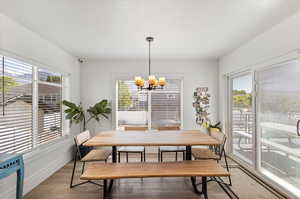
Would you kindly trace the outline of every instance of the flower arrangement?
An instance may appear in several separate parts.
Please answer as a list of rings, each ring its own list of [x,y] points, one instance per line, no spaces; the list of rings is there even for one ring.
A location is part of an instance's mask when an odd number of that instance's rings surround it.
[[[206,128],[210,128],[209,127],[211,123],[209,116],[209,111],[208,113],[209,108],[210,100],[211,95],[208,93],[208,89],[207,87],[204,87],[200,88],[196,88],[194,94],[194,98],[193,107],[195,108],[196,114],[196,123],[201,126]]]

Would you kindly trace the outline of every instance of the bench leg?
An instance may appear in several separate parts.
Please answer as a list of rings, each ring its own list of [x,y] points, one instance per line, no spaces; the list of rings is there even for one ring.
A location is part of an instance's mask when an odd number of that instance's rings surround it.
[[[202,192],[198,190],[196,182],[196,177],[191,177],[192,184],[194,189],[195,193],[199,194],[203,193]]]
[[[203,194],[205,199],[208,199],[207,190],[207,177],[202,177],[202,194]]]
[[[106,197],[107,185],[107,180],[103,180],[103,199],[107,198]]]

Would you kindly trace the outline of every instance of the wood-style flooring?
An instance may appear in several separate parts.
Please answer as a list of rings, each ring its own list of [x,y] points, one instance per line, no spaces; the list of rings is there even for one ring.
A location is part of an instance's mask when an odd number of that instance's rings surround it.
[[[193,189],[189,178],[144,178],[142,179],[125,179],[117,180],[113,190],[109,198],[114,199],[196,199],[203,198],[193,192]],[[73,163],[74,162],[70,162],[26,195],[25,199],[102,199],[102,191],[100,187],[92,184],[86,184],[70,189],[69,186]],[[233,186],[232,188],[241,199],[276,199],[278,197],[266,189],[251,178],[240,169],[234,163],[230,162],[231,166],[233,166],[230,170],[232,176]],[[224,199],[228,198],[221,188],[214,182],[208,182],[208,195],[209,199]],[[76,171],[75,182],[79,182],[79,178],[81,170],[81,163],[79,163]],[[175,157],[172,153],[168,154],[164,155],[164,161],[174,161]],[[147,154],[147,161],[157,161],[157,158],[156,154]],[[136,154],[131,154],[129,160],[132,161],[137,161],[141,158]]]

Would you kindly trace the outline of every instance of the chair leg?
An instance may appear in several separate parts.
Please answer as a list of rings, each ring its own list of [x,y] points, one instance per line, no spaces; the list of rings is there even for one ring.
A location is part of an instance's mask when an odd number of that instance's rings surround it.
[[[77,156],[77,152],[75,153],[74,162],[73,169],[71,178],[70,187],[71,189],[73,186],[73,180],[76,166]]]
[[[160,159],[160,150],[158,148],[158,162],[162,161]]]
[[[126,152],[126,161],[128,164],[128,152]]]
[[[144,158],[144,162],[146,162],[146,152],[144,147],[144,154],[143,152]]]
[[[143,152],[140,153],[141,157],[141,162],[143,162]]]
[[[226,170],[229,172],[229,168],[227,160],[227,157],[224,149],[224,158],[226,166]],[[229,181],[229,185],[232,186],[231,176],[228,176]]]
[[[163,162],[163,152],[160,152],[160,162]]]
[[[183,151],[183,160],[187,159],[185,157],[185,151]]]
[[[118,161],[120,164],[120,157],[121,153],[119,151],[118,153]]]
[[[176,162],[178,159],[178,154],[179,153],[175,152],[176,153],[175,158]]]
[[[82,174],[83,174],[85,167],[85,162],[83,162],[82,167],[81,175]]]

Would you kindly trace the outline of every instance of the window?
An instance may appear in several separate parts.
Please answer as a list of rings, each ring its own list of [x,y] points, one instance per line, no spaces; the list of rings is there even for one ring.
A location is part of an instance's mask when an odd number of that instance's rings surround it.
[[[0,89],[0,153],[23,153],[29,151],[38,146],[61,136],[62,136],[62,110],[61,106],[62,96],[62,74],[51,72],[5,56],[0,56]]]
[[[0,131],[0,153],[4,153],[21,152],[31,150],[33,146],[32,121],[32,66],[14,59],[9,58],[1,56],[1,61],[1,80],[0,84],[1,90],[1,98]]]
[[[62,135],[62,109],[61,105],[62,100],[61,98],[62,88],[61,84],[62,74],[50,72],[39,68],[38,73],[38,105],[38,145],[42,144],[49,141]]]
[[[163,90],[145,91],[139,91],[135,85],[133,80],[117,80],[117,110],[116,114],[117,126],[118,129],[122,129],[126,126],[145,126],[151,129],[156,129],[162,126],[181,126],[181,114],[182,109],[181,104],[181,80],[175,79],[168,79],[168,83]]]

